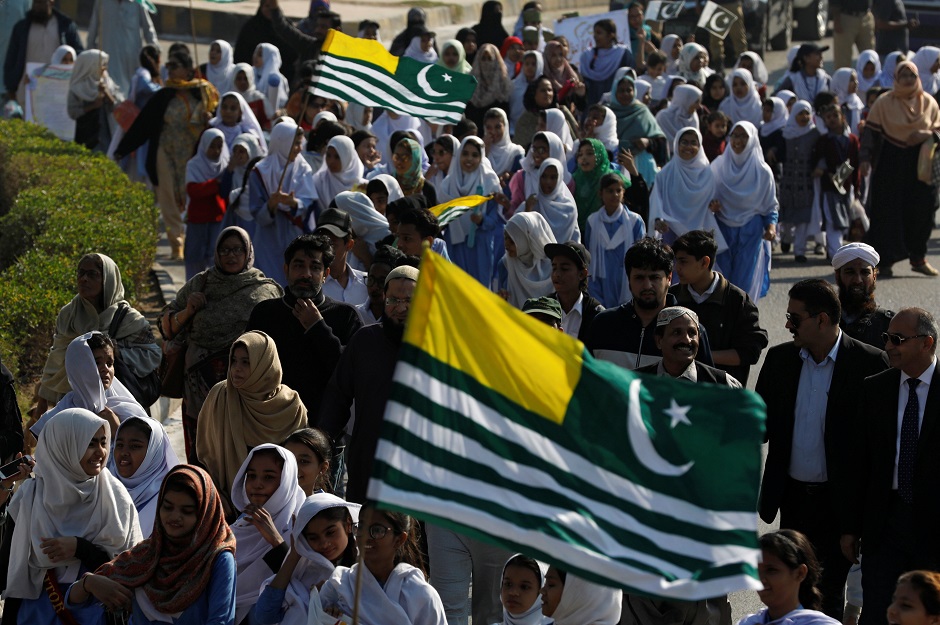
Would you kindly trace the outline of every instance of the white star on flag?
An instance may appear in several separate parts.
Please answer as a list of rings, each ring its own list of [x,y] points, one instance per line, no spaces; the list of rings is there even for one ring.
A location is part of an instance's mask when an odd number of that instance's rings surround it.
[[[664,413],[671,417],[671,428],[675,428],[678,423],[683,423],[688,425],[692,425],[687,415],[688,412],[691,408],[691,406],[681,406],[672,398],[670,407],[668,410],[664,410]]]
[[[451,83],[452,79],[451,75],[445,73],[443,76],[444,81],[449,83],[450,81]]]

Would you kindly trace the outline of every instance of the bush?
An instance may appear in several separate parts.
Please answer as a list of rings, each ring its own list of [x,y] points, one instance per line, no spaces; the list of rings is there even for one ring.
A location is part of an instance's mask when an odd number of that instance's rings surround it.
[[[39,375],[52,340],[58,310],[75,296],[75,266],[84,253],[101,252],[113,258],[121,270],[126,299],[131,302],[146,288],[158,238],[158,212],[151,193],[142,185],[130,182],[123,172],[103,155],[91,152],[76,144],[61,141],[41,127],[19,121],[1,121],[0,126],[0,341],[3,362],[21,378]]]

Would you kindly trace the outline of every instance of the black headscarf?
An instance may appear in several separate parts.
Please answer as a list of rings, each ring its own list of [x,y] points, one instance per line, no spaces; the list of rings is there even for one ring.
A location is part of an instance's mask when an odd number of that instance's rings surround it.
[[[482,5],[480,21],[473,28],[477,35],[477,41],[478,49],[488,42],[500,49],[509,34],[502,25],[503,10],[500,0],[488,0]]]

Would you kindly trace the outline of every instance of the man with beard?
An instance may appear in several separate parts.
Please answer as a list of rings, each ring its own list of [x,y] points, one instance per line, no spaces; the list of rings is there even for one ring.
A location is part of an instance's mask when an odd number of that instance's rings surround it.
[[[395,247],[380,245],[373,256],[373,260],[366,277],[366,286],[368,293],[368,299],[356,307],[364,326],[380,322],[384,313],[385,305],[384,282],[388,274],[405,258],[405,254]]]
[[[647,237],[638,241],[626,251],[624,262],[632,298],[630,302],[601,312],[594,318],[585,341],[586,346],[596,358],[609,361],[624,368],[634,370],[646,365],[656,365],[663,356],[655,343],[655,322],[660,311],[667,306],[676,306],[676,298],[668,291],[675,258],[670,247],[657,239]],[[709,365],[713,364],[707,333],[703,330],[697,360]]]
[[[759,501],[759,515],[766,523],[773,522],[779,509],[781,529],[793,529],[804,533],[813,545],[823,570],[818,586],[824,597],[821,611],[841,622],[844,608],[844,589],[850,564],[841,551],[839,521],[845,509],[857,505],[848,495],[853,478],[850,467],[855,449],[851,443],[859,426],[860,392],[866,377],[885,371],[887,364],[884,352],[852,338],[840,329],[841,306],[833,286],[821,279],[808,279],[796,283],[790,290],[785,324],[794,340],[772,347],[767,353],[755,389],[767,405],[766,436],[769,444]]]
[[[290,243],[284,254],[287,285],[283,298],[260,301],[252,310],[246,330],[261,330],[274,340],[283,369],[283,384],[298,391],[312,423],[318,414],[324,390],[339,360],[342,349],[363,325],[354,307],[326,297],[322,289],[333,255],[331,242],[324,236],[307,234],[299,237]]]
[[[69,45],[75,49],[76,55],[84,50],[76,25],[72,20],[54,8],[54,0],[33,0],[32,7],[28,14],[13,27],[5,57],[3,77],[8,99],[16,98],[22,107],[25,103],[25,87],[22,79],[28,62],[49,63],[53,53],[61,45]]]
[[[875,301],[874,292],[876,288],[877,266],[880,261],[880,256],[872,246],[864,243],[850,243],[840,247],[832,259],[842,312],[840,327],[847,334],[855,339],[879,348],[884,345],[883,335],[895,313],[878,307]]]
[[[354,401],[356,417],[346,454],[348,471],[347,500],[363,504],[386,406],[391,389],[393,376],[404,331],[404,327],[420,270],[410,266],[400,266],[390,272],[384,282],[385,310],[381,322],[362,328],[353,338],[343,353],[325,392],[317,426],[322,429],[335,441],[341,435],[351,416],[350,407]]]

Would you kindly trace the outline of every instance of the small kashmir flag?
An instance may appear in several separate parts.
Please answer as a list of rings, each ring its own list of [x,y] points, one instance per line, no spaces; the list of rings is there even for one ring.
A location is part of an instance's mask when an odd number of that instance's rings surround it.
[[[493,195],[483,196],[475,195],[461,197],[432,207],[429,209],[438,219],[438,224],[441,229],[459,216],[488,201],[494,197]]]
[[[735,13],[710,0],[708,0],[698,20],[697,27],[705,29],[721,39],[725,38],[730,30],[732,25],[738,18]]]
[[[390,110],[399,113],[427,119],[434,123],[455,124],[459,122],[476,87],[476,79],[469,75],[453,71],[439,65],[423,63],[410,58],[393,56],[377,41],[355,38],[331,29],[323,42],[319,62],[314,77],[315,93],[322,96]]]
[[[666,21],[677,18],[682,12],[684,3],[682,1],[670,2],[659,0],[652,0],[647,7],[645,19],[652,21]]]
[[[382,507],[403,511],[440,526],[537,558],[595,582],[661,598],[697,600],[743,589],[758,589],[757,564],[760,555],[756,514],[765,414],[764,402],[751,391],[638,374],[590,357],[582,343],[526,315],[486,289],[455,265],[425,250],[377,449],[367,497]]]

